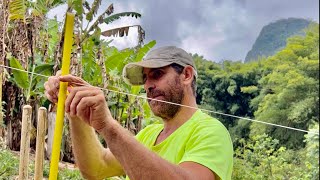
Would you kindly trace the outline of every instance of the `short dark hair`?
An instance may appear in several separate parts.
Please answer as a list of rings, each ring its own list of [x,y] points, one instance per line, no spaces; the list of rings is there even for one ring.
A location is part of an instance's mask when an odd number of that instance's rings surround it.
[[[184,67],[178,64],[174,63],[169,65],[179,74],[181,74],[183,71]],[[196,96],[197,85],[196,82],[196,77],[194,76],[191,86],[194,96],[195,98]]]

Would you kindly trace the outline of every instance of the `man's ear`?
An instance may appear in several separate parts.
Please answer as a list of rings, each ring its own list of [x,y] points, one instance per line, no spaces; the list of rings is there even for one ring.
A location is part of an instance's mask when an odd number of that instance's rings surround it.
[[[186,66],[183,71],[184,77],[183,82],[184,80],[185,84],[191,84],[193,80],[194,76],[194,72],[192,66]]]

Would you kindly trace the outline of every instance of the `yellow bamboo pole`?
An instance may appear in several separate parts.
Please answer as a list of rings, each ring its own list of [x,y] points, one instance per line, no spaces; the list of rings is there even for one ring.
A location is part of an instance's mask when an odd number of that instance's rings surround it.
[[[60,82],[60,86],[58,100],[57,112],[54,136],[50,166],[49,180],[55,180],[57,179],[58,171],[58,165],[60,156],[60,152],[62,136],[63,125],[65,104],[66,94],[68,84],[64,82]],[[69,74],[71,53],[73,41],[73,32],[74,18],[74,14],[70,13],[66,13],[65,29],[64,44],[63,51],[63,55],[62,66],[61,75],[65,75]]]

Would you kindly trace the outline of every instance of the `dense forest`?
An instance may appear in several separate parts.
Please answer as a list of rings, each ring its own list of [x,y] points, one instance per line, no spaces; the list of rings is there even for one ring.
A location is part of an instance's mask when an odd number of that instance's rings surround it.
[[[305,36],[295,36],[288,38],[286,47],[273,56],[246,63],[229,61],[225,61],[221,63],[214,63],[204,59],[197,54],[193,56],[196,61],[199,72],[197,102],[205,109],[213,110],[217,112],[252,118],[258,120],[291,127],[319,132],[319,24],[312,24],[305,31]],[[235,160],[234,179],[319,179],[319,135],[305,133],[293,130],[248,121],[220,115],[211,114],[219,119],[228,127],[234,142],[235,154]]]
[[[218,63],[208,60],[197,54],[192,55],[195,60],[199,76],[197,80],[197,102],[201,108],[212,111],[211,115],[217,118],[229,129],[234,145],[234,162],[233,179],[319,179],[319,135],[263,124],[220,114],[222,113],[315,132],[319,133],[319,23],[311,23],[302,34],[289,37],[286,41],[286,46],[272,56],[259,58],[245,63],[228,60]],[[101,35],[115,35],[124,36],[123,32],[130,27],[124,27],[102,32],[98,24],[108,24],[122,17],[129,16],[133,18],[140,18],[140,14],[133,12],[125,12],[114,14],[112,3],[97,20],[93,19],[99,8],[99,1],[90,5],[84,3],[82,8],[81,1],[70,1],[69,10],[73,10],[76,14],[75,43],[73,49],[71,72],[94,85],[110,90],[105,92],[109,107],[114,118],[122,125],[134,134],[138,132],[144,127],[153,123],[162,123],[159,119],[153,116],[146,101],[136,96],[125,95],[117,92],[146,96],[141,86],[130,86],[124,83],[121,75],[124,65],[130,62],[141,61],[144,55],[155,45],[156,40],[143,44],[144,32],[143,28],[138,26],[138,43],[136,47],[122,50],[110,46],[110,42],[103,39]],[[0,51],[0,64],[47,76],[54,75],[61,65],[63,23],[59,22],[55,19],[47,19],[46,14],[49,9],[65,2],[55,1],[39,4],[24,4],[19,1],[14,1],[9,9],[9,2],[3,1],[0,5],[2,16],[7,18],[0,19],[2,25],[0,29],[1,46]],[[18,159],[12,155],[11,151],[18,151],[20,147],[21,121],[21,109],[24,104],[29,104],[36,109],[41,106],[47,107],[49,112],[48,121],[54,121],[56,108],[45,98],[43,85],[46,77],[0,67],[2,89],[0,129],[0,179],[5,178],[9,179],[17,175]],[[68,128],[68,121],[66,120],[62,146],[62,161],[74,162]],[[37,111],[35,109],[32,121],[31,138],[31,148],[35,150],[35,138],[37,123],[35,119]],[[60,175],[67,179],[81,179],[78,171]],[[46,156],[50,158],[50,129],[49,125],[48,130]],[[43,173],[47,177],[48,169]]]

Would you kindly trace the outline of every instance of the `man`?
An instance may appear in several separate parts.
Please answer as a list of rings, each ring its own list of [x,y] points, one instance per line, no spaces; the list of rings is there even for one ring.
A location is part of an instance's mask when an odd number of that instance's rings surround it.
[[[113,119],[102,91],[90,85],[81,79],[70,75],[50,77],[45,84],[46,94],[49,100],[56,103],[59,81],[67,82],[74,87],[68,89],[69,93],[65,105],[70,120],[71,130],[71,135],[76,162],[83,176],[89,179],[101,179],[107,177],[126,174],[131,179],[206,179],[210,180],[219,179],[231,179],[233,156],[232,143],[228,131],[219,121],[198,110],[195,97],[195,80],[197,73],[192,57],[182,49],[171,46],[154,49],[147,55],[143,61],[136,63],[130,63],[124,67],[124,77],[127,83],[134,85],[143,85],[148,97],[153,99],[148,102],[155,116],[162,117],[163,125],[149,125],[134,137]],[[95,130],[104,138],[108,145],[107,149],[103,148],[96,135]],[[156,101],[158,100],[169,101],[183,106]]]

